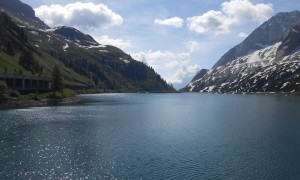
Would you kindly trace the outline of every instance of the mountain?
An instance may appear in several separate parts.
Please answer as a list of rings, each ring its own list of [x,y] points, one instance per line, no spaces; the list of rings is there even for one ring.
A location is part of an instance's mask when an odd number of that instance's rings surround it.
[[[192,82],[197,80],[201,78],[206,75],[206,73],[210,70],[206,69],[200,69],[202,70],[198,70],[200,71],[195,75],[191,81],[192,81]]]
[[[26,46],[27,39],[26,32],[21,28],[14,23],[13,22],[8,15],[3,12],[0,12],[0,38],[1,50],[10,55],[14,55],[15,53],[15,48],[21,50],[23,46]]]
[[[53,28],[53,33],[61,36],[67,40],[71,41],[75,43],[80,43],[80,45],[85,46],[99,45],[99,43],[94,40],[90,35],[85,34],[81,32],[75,28],[63,26],[62,27],[58,27],[54,29]]]
[[[207,69],[200,69],[197,73],[193,78],[191,81],[191,83],[197,81],[197,80],[202,78],[206,75],[209,70]],[[190,90],[189,86],[187,86],[185,87],[180,90],[182,92],[186,92],[190,91]]]
[[[19,0],[1,0],[0,3],[0,8],[2,11],[9,12],[17,23],[22,25],[25,26],[30,24],[34,24],[34,26],[36,26],[40,28],[45,29],[49,28],[45,23],[35,16],[35,11],[28,5],[24,3],[23,3]]]
[[[59,66],[63,77],[65,86],[72,89],[93,88],[98,88],[110,92],[175,92],[175,90],[162,79],[154,70],[143,63],[135,60],[130,56],[117,47],[100,44],[89,35],[85,34],[74,28],[63,26],[51,29],[35,16],[31,7],[17,0],[9,0],[11,1],[0,2],[0,8],[4,12],[0,12],[0,74],[4,72],[10,74],[18,74],[30,76],[45,76],[50,78],[54,65]]]
[[[210,92],[230,93],[253,92],[300,92],[300,25],[299,21],[300,17],[300,12],[296,11],[289,13],[280,13],[273,17],[258,28],[240,44],[232,49],[221,58],[221,61],[218,61],[214,67],[201,77],[193,79],[189,85],[183,89],[183,91]],[[230,53],[235,52],[232,56],[234,59],[228,58]],[[249,52],[242,55],[238,56],[239,53],[244,54],[241,52]]]
[[[294,11],[289,13],[279,13],[271,18],[256,29],[246,38],[243,42],[231,49],[221,57],[213,67],[217,67],[225,64],[235,59],[249,54],[257,50],[259,50],[278,42],[282,41],[287,31],[293,26],[299,22],[300,18],[300,11]]]

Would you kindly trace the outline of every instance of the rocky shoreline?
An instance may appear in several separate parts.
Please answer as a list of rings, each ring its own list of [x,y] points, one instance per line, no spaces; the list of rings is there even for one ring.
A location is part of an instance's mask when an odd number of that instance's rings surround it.
[[[34,100],[10,100],[6,102],[0,103],[0,109],[16,109],[23,108],[38,107],[53,106],[72,105],[77,104],[81,102],[81,100],[80,98],[75,96],[76,97],[58,98],[45,98],[41,100],[38,101]]]

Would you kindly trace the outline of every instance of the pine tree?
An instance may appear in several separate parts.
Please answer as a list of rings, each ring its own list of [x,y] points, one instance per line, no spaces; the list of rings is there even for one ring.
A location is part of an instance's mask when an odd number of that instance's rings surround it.
[[[54,66],[52,74],[52,90],[54,98],[55,96],[56,91],[60,91],[61,92],[63,91],[63,87],[62,76],[59,68],[57,67],[59,66]]]
[[[21,42],[25,43],[29,40],[28,39],[27,35],[24,29],[21,29],[20,32],[20,38]]]
[[[35,72],[39,72],[40,67],[38,62],[35,59],[32,52],[30,51],[25,51],[27,50],[23,51],[20,57],[19,61],[19,65],[20,65],[26,69],[30,71],[34,74]]]
[[[14,56],[15,55],[15,51],[13,43],[11,41],[7,41],[6,47],[7,49],[7,54],[11,56]]]

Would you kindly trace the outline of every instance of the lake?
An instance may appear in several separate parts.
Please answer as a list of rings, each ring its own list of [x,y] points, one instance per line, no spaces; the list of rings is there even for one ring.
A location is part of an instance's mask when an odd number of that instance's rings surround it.
[[[126,179],[300,179],[300,97],[268,95],[226,95],[191,93],[179,94],[120,94],[82,95],[83,103],[77,105],[6,110],[0,110],[0,179]]]

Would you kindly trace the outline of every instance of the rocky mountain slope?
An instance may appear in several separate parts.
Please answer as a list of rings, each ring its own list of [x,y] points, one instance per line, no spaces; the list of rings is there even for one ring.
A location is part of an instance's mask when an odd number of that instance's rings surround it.
[[[257,29],[242,43],[238,46],[242,46],[245,42],[253,42],[244,50],[252,53],[241,56],[227,62],[225,61],[220,61],[210,70],[203,76],[199,78],[195,78],[184,90],[186,91],[205,92],[236,93],[249,92],[300,92],[300,27],[298,14],[300,14],[297,10],[290,13],[280,13],[272,18]],[[270,41],[263,44],[259,50],[253,51],[253,48],[257,41],[256,37],[264,37]],[[267,27],[267,25],[272,26],[275,30],[263,31],[260,30]],[[292,24],[295,24],[289,28],[287,27]],[[281,39],[282,34],[286,34]],[[279,33],[278,29],[281,29],[280,34]],[[258,34],[254,37],[254,33]],[[280,41],[276,42],[278,38]],[[260,31],[261,33],[256,32]]]
[[[231,49],[221,57],[213,67],[217,67],[225,64],[239,57],[247,55],[257,50],[259,50],[276,43],[282,41],[288,30],[299,22],[300,22],[300,11],[294,11],[289,13],[279,13],[271,18],[256,29],[246,38],[243,42]]]
[[[18,0],[9,0],[11,1],[0,2],[1,16],[3,20],[0,25],[0,73],[6,72],[7,73],[21,73],[25,75],[42,76],[50,77],[54,66],[58,65],[61,69],[65,85],[70,88],[88,88],[96,87],[106,91],[125,92],[174,92],[175,90],[164,81],[153,69],[142,63],[137,61],[117,47],[102,45],[97,42],[89,35],[85,34],[74,28],[64,26],[51,29],[35,16],[32,8]],[[19,62],[20,56],[31,53],[34,60],[35,68],[27,68]],[[15,33],[12,29],[8,29],[8,25],[16,28],[21,33]],[[7,44],[14,53],[9,52]]]

